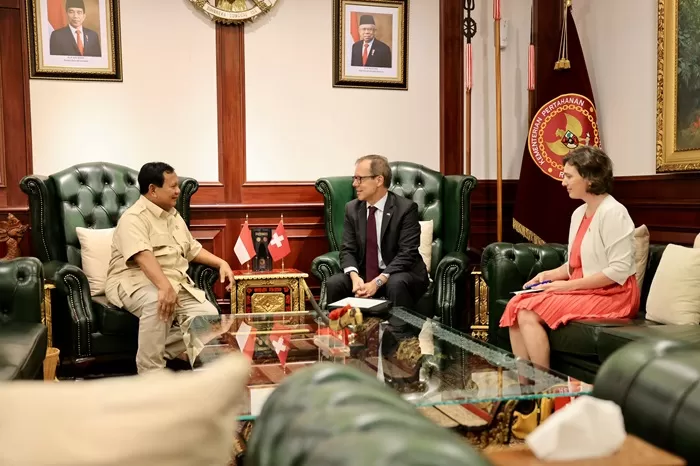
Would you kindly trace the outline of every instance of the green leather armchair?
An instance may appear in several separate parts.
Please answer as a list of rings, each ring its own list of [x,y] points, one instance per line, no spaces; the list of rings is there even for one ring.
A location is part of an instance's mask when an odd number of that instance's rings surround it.
[[[282,382],[267,400],[257,419],[247,446],[244,464],[248,466],[325,465],[345,466],[424,465],[428,464],[462,466],[491,464],[461,438],[449,430],[438,426],[418,412],[416,407],[406,401],[372,377],[353,367],[336,364],[320,363],[296,372]]]
[[[107,163],[86,163],[76,165],[49,176],[30,175],[21,179],[21,188],[29,197],[32,228],[32,242],[35,255],[43,262],[46,279],[55,284],[56,288],[52,302],[53,344],[61,350],[62,361],[84,371],[94,362],[120,360],[133,362],[137,348],[138,319],[128,312],[109,304],[105,296],[91,296],[87,279],[81,268],[80,244],[76,232],[76,227],[96,228],[100,229],[115,227],[122,213],[139,199],[138,172],[123,166]],[[216,305],[216,300],[212,289],[219,272],[200,264],[192,264],[188,272],[198,286],[205,291],[209,300]],[[181,192],[175,207],[189,226],[190,217],[190,199],[199,188],[195,179],[180,177]]]
[[[438,318],[444,324],[457,328],[465,328],[468,324],[465,314],[466,306],[466,280],[469,273],[468,268],[467,248],[470,230],[470,196],[478,181],[473,176],[455,175],[444,175],[421,165],[409,162],[391,162],[392,178],[391,192],[410,199],[417,203],[421,220],[433,220],[434,227],[430,276],[432,281],[425,295],[417,305],[417,310],[425,315]],[[325,229],[329,242],[329,252],[314,259],[311,272],[321,281],[321,306],[327,306],[325,282],[331,275],[341,272],[339,254],[342,240],[345,204],[355,198],[351,176],[320,178],[315,185],[324,198]]]
[[[32,257],[21,257],[7,261],[0,261],[0,380],[31,379],[41,379],[43,375],[43,363],[47,348],[47,329],[41,322],[41,309],[43,302],[43,269],[40,261]]]

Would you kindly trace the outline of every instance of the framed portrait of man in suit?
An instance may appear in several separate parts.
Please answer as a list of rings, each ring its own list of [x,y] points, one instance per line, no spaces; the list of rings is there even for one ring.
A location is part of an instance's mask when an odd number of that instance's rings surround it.
[[[334,28],[333,47],[333,87],[375,88],[407,90],[408,24],[408,16],[409,0],[334,0],[333,17]]]
[[[31,78],[75,80],[122,81],[121,45],[119,9],[119,0],[27,0],[27,18],[31,73]]]

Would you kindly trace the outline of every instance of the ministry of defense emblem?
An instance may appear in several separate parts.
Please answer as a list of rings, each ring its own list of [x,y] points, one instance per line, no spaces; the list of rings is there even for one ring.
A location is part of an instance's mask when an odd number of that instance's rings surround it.
[[[563,94],[543,105],[534,117],[531,124],[528,136],[528,144],[529,152],[533,160],[544,173],[557,180],[563,179],[563,158],[572,150],[582,145],[587,145],[600,147],[600,140],[596,110],[592,102],[586,97],[579,94]]]
[[[266,13],[276,4],[278,0],[190,0],[195,6],[205,12],[212,20],[225,24],[241,23],[242,22],[255,19],[259,15]]]

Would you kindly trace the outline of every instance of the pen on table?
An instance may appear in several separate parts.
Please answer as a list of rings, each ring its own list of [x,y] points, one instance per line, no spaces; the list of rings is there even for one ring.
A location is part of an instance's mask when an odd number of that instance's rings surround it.
[[[553,282],[550,280],[546,280],[544,281],[530,285],[524,288],[524,289],[528,289],[541,285],[542,285]]]

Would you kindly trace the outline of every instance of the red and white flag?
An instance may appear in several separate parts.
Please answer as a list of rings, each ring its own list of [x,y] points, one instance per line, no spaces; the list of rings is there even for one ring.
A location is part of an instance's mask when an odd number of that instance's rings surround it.
[[[242,265],[251,260],[256,255],[251,233],[247,221],[242,228],[239,236],[234,247],[234,252]]]
[[[270,255],[274,261],[279,261],[288,255],[291,251],[288,238],[286,234],[282,220],[281,219],[270,241],[268,248]]]
[[[287,326],[275,323],[272,328],[272,333],[270,336],[270,341],[283,367],[285,366],[290,347],[291,333],[292,329]]]
[[[51,31],[59,29],[67,25],[67,19],[66,10],[64,7],[64,0],[47,0],[47,14],[49,25]]]
[[[249,358],[252,360],[254,354],[257,330],[245,322],[242,322],[236,332],[235,338],[239,346],[239,350]]]

